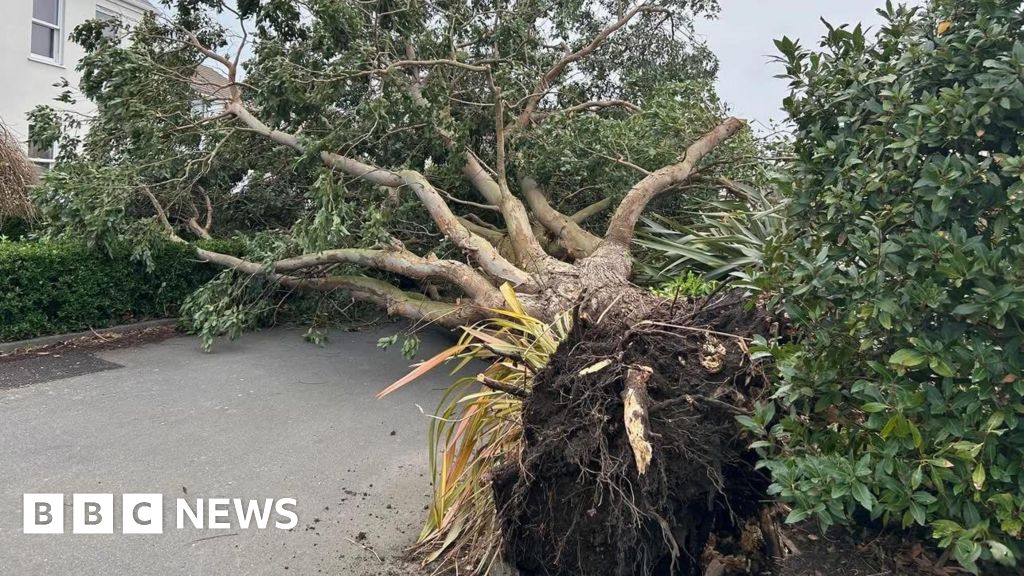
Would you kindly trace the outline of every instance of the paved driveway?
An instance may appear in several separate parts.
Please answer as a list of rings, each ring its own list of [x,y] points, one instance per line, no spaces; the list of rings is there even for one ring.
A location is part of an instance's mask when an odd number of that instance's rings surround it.
[[[417,534],[430,488],[426,465],[425,418],[419,407],[432,414],[448,373],[440,371],[381,402],[373,394],[406,372],[407,363],[396,350],[380,351],[375,341],[401,328],[393,325],[363,332],[335,334],[324,349],[303,342],[300,331],[277,329],[247,335],[235,343],[222,342],[211,355],[201,353],[196,338],[181,337],[139,347],[96,353],[94,358],[74,358],[75,368],[57,375],[92,372],[0,391],[0,574],[193,575],[334,574],[338,575],[407,574],[410,568],[397,559]],[[197,499],[214,497],[253,499],[295,497],[299,524],[292,530],[238,529],[235,519],[228,530],[175,529],[175,500],[182,497],[193,506]],[[120,500],[122,493],[163,493],[165,533],[159,535],[121,535]],[[115,534],[71,535],[72,495],[76,493],[114,493]],[[65,535],[22,534],[22,494],[27,493],[64,493]],[[442,334],[423,334],[423,354],[432,354],[449,343]],[[16,366],[0,364],[0,369],[12,379]]]

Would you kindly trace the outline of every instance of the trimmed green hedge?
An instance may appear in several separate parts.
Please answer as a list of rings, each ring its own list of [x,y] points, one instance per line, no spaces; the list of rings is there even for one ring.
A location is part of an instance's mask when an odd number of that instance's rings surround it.
[[[152,253],[154,267],[149,272],[144,264],[130,261],[127,249],[113,258],[82,245],[63,242],[0,242],[0,341],[11,341],[52,334],[79,331],[146,319],[175,316],[182,301],[217,273],[216,267],[197,261],[190,247],[169,243],[155,248]],[[213,241],[218,245],[210,249],[233,252],[231,242]]]

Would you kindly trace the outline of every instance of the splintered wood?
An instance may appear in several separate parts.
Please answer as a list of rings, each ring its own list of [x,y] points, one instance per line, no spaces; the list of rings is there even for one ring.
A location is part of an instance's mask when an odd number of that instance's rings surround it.
[[[628,439],[634,454],[636,464],[639,475],[644,475],[649,467],[653,454],[652,446],[647,439],[648,423],[648,408],[650,401],[646,388],[647,382],[653,373],[651,368],[645,366],[629,367],[626,374],[625,388],[622,394],[624,405],[624,420]]]

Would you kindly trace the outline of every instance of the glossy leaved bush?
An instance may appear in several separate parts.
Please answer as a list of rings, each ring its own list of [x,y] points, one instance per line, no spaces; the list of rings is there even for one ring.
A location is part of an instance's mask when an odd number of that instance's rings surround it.
[[[966,568],[977,573],[990,561],[1013,565],[1024,551],[1024,269],[1024,14],[1018,0],[935,0],[924,10],[888,7],[881,12],[887,22],[872,36],[860,28],[831,28],[818,50],[809,50],[786,38],[777,42],[793,92],[784,104],[795,125],[794,155],[783,187],[789,198],[789,234],[770,249],[775,286],[799,338],[774,350],[782,374],[777,392],[779,419],[768,410],[746,422],[770,438],[756,443],[773,475],[772,491],[794,505],[790,521],[813,517],[825,525],[857,518],[922,528]]]

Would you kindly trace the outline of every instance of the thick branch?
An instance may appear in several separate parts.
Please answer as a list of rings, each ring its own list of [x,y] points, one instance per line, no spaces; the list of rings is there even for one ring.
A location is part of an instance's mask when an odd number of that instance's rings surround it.
[[[607,197],[583,208],[569,217],[570,219],[577,224],[581,224],[588,219],[607,209],[611,204],[611,197]]]
[[[463,173],[485,200],[500,211],[507,225],[507,236],[510,240],[516,263],[528,270],[533,271],[558,267],[559,262],[546,253],[533,232],[528,213],[522,203],[509,191],[505,177],[505,154],[504,117],[500,89],[494,82],[493,76],[488,73],[488,79],[495,101],[495,116],[497,151],[497,180],[491,177],[475,154],[468,150],[464,152]],[[417,105],[423,107],[431,106],[429,101],[423,96],[418,83],[412,81],[408,87],[409,94]],[[439,135],[449,148],[454,150],[455,142],[450,133],[443,129],[439,129]],[[491,235],[483,235],[493,247],[497,245]],[[407,44],[407,53],[412,55],[415,51]],[[411,58],[408,62],[417,62]]]
[[[203,229],[208,232],[212,230],[213,222],[213,208],[212,201],[209,195],[205,190],[201,190],[204,198],[204,202],[206,210],[205,221],[203,225]]]
[[[442,197],[418,171],[402,171],[401,176],[418,197],[444,234],[457,246],[470,253],[476,262],[489,274],[531,291],[533,279],[528,274],[504,258],[492,244],[482,237],[473,233],[463,225],[450,209]]]
[[[610,35],[624,26],[640,12],[653,11],[660,11],[664,9],[643,4],[635,7],[600,32],[584,47],[563,57],[544,74],[528,98],[525,106],[516,123],[517,128],[523,128],[529,125],[531,121],[539,103],[554,82],[564,71],[569,65],[586,57],[600,47]]]
[[[460,223],[438,191],[418,172],[410,170],[395,172],[364,163],[351,158],[325,151],[320,153],[322,161],[328,166],[376,185],[394,188],[408,186],[417,196],[443,233],[457,246],[471,254],[485,272],[514,285],[527,287],[531,281],[529,275],[504,258],[487,240],[473,233]],[[251,129],[278,143],[302,152],[304,148],[295,135],[270,128],[251,114],[239,101],[230,103],[228,110]]]
[[[244,260],[228,255],[197,248],[196,253],[202,260],[255,276],[259,276],[289,288],[305,291],[327,291],[337,289],[347,289],[354,299],[379,305],[389,312],[409,319],[433,322],[450,327],[459,326],[482,318],[486,314],[483,308],[470,303],[458,304],[432,301],[418,294],[405,292],[386,282],[368,277],[351,275],[307,279],[269,271],[261,264]]]
[[[273,267],[276,272],[285,273],[321,265],[335,263],[347,263],[366,266],[420,280],[432,278],[442,278],[460,287],[473,299],[488,305],[497,304],[500,299],[500,292],[482,275],[465,263],[449,260],[440,260],[434,257],[421,257],[405,250],[339,249],[334,249],[281,260],[275,263]]]
[[[208,231],[201,226],[196,218],[192,217],[187,220],[187,225],[190,231],[198,237],[204,239],[208,240],[212,238]]]
[[[467,152],[463,173],[486,200],[499,208],[505,221],[509,238],[518,263],[528,270],[536,270],[546,267],[556,267],[558,261],[546,253],[535,235],[526,209],[522,202],[507,189],[499,185],[486,171],[474,155]]]
[[[706,134],[688,148],[678,163],[664,167],[652,173],[633,186],[619,205],[612,217],[606,235],[606,240],[628,247],[632,238],[635,226],[641,214],[649,202],[672,187],[686,182],[693,174],[696,167],[702,158],[715,149],[744,126],[745,122],[736,118],[730,118]]]
[[[531,178],[525,178],[521,184],[522,192],[533,213],[545,228],[551,232],[566,249],[572,258],[577,259],[587,256],[594,251],[599,243],[600,239],[582,228],[570,218],[550,206],[544,195]]]
[[[404,180],[397,173],[328,151],[322,151],[320,155],[323,162],[330,167],[377,185],[395,188],[404,185]],[[272,129],[251,114],[241,103],[236,101],[229,104],[227,110],[246,125],[249,129],[266,137],[275,142],[289,147],[301,153],[305,152],[305,148],[295,135],[278,130]]]

